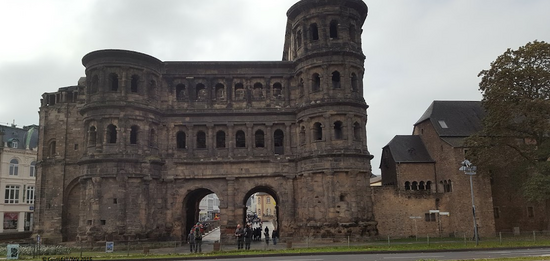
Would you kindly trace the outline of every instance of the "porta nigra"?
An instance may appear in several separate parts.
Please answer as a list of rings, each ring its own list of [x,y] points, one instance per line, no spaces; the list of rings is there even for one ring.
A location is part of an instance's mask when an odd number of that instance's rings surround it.
[[[313,236],[318,237],[350,237],[355,240],[366,239],[377,234],[376,222],[373,218],[371,193],[369,183],[372,157],[368,151],[366,138],[367,106],[363,97],[364,56],[361,46],[362,27],[367,15],[367,6],[360,0],[301,0],[289,9],[282,61],[258,62],[207,62],[161,61],[149,55],[127,50],[99,50],[86,54],[82,59],[86,77],[81,78],[76,86],[65,87],[43,95],[40,110],[40,141],[34,231],[49,242],[84,240],[181,239],[198,219],[198,203],[206,195],[214,193],[220,198],[221,242],[232,240],[236,224],[245,222],[246,200],[255,192],[266,192],[276,200],[276,218],[281,238]]]

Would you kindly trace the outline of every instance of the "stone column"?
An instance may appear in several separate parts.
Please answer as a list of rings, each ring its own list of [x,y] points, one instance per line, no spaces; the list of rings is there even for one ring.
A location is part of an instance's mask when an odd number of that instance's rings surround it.
[[[331,145],[332,138],[333,132],[333,126],[330,120],[330,116],[328,113],[323,115],[324,121],[322,128],[325,135],[325,143],[327,148],[332,146]]]
[[[288,155],[292,155],[291,144],[290,138],[292,137],[291,132],[291,127],[292,123],[287,122],[286,124],[285,122],[285,128],[284,145],[285,149],[284,154]]]
[[[253,134],[252,130],[253,124],[251,123],[246,123],[247,132],[246,133],[246,142],[247,152],[248,156],[253,156],[252,147],[253,149]]]
[[[266,138],[265,140],[269,154],[274,154],[273,138],[272,127],[273,123],[266,123],[267,132],[266,134]]]
[[[186,126],[188,131],[188,136],[186,140],[187,145],[189,153],[190,156],[194,156],[194,150],[196,137],[195,136],[193,125],[189,125],[191,126]]]
[[[352,114],[348,114],[346,118],[346,120],[345,124],[347,127],[347,135],[348,145],[350,148],[354,148],[353,144],[355,139],[354,133],[353,116]]]
[[[214,155],[213,151],[215,144],[215,140],[213,132],[214,131],[212,122],[206,125],[208,130],[207,133],[207,140],[206,138],[208,153],[211,157],[212,156]]]
[[[227,180],[227,203],[228,201],[227,207],[228,211],[227,212],[227,216],[228,226],[235,226],[239,222],[236,218],[235,207],[236,204],[235,199],[235,178],[231,177],[229,177],[225,180]]]
[[[234,127],[233,123],[230,123],[226,126],[228,126],[228,138],[227,143],[229,154],[229,158],[231,158],[235,155],[233,155],[235,143],[235,137],[233,127]]]
[[[25,212],[19,212],[18,214],[17,231],[20,232],[24,232],[25,215]]]

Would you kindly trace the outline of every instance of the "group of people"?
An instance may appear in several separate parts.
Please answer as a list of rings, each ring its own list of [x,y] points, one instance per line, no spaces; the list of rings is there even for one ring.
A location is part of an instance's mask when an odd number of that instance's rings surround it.
[[[261,225],[253,229],[252,228],[250,223],[247,223],[245,228],[238,224],[235,232],[235,236],[237,239],[237,246],[239,250],[244,248],[246,250],[250,250],[250,246],[252,241],[261,241],[261,233],[262,229]],[[271,235],[271,239],[273,240],[273,244],[276,246],[279,235],[277,228],[274,228]],[[264,232],[264,237],[266,245],[269,245],[270,237],[269,233],[269,229],[266,225]]]
[[[190,248],[190,252],[201,253],[202,251],[202,240],[204,233],[204,228],[202,224],[198,223],[197,224],[193,226],[188,235],[188,240]]]

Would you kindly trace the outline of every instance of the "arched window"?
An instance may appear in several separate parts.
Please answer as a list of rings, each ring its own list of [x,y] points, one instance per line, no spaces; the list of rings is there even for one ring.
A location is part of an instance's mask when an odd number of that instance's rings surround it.
[[[418,182],[414,181],[413,181],[411,186],[411,190],[415,190],[414,191],[418,190]]]
[[[12,159],[11,161],[10,159],[9,171],[9,175],[16,176],[18,175],[18,165],[19,163],[17,159]]]
[[[88,135],[88,146],[95,146],[97,141],[97,134],[96,127],[94,126],[90,126]]]
[[[354,73],[352,73],[351,76],[351,91],[356,92],[358,91],[358,79],[356,74]]]
[[[185,149],[186,147],[186,136],[185,132],[181,131],[178,131],[176,135],[177,150],[178,149]]]
[[[206,88],[204,84],[200,83],[196,85],[196,101],[205,101],[207,97]]]
[[[225,148],[226,146],[226,136],[225,132],[220,130],[216,134],[216,148]]]
[[[320,79],[320,75],[316,73],[312,75],[312,92],[319,92],[321,88]]]
[[[299,92],[300,96],[303,96],[304,94],[304,82],[302,78],[301,77],[299,84]]]
[[[408,182],[407,180],[405,183],[405,190],[410,190],[411,189],[410,184],[409,180]]]
[[[255,133],[255,147],[262,147],[262,149],[265,145],[264,141],[265,139],[264,132],[261,130],[257,130]]]
[[[118,91],[119,82],[118,75],[114,73],[111,73],[109,76],[110,85],[111,89],[111,91]]]
[[[245,92],[244,87],[242,83],[239,83],[235,84],[235,100],[244,100],[245,98]]]
[[[330,23],[330,37],[331,39],[335,39],[338,38],[338,31],[337,33],[338,22],[334,20],[333,19]]]
[[[274,131],[274,149],[275,154],[283,155],[284,153],[284,133],[282,130],[278,129]]]
[[[273,96],[276,99],[281,99],[283,97],[282,92],[282,87],[281,83],[277,82],[275,83],[274,83],[272,88]]]
[[[246,147],[246,142],[245,135],[244,131],[240,130],[236,132],[236,147],[242,148]]]
[[[153,127],[151,130],[150,128],[149,135],[149,146],[152,147],[156,147],[157,145],[156,139],[157,139],[156,131]]]
[[[115,125],[111,124],[107,126],[107,143],[111,143],[113,144],[117,142],[117,128]]]
[[[132,93],[136,93],[138,92],[139,76],[135,75],[134,74],[131,78],[131,86],[130,90]]]
[[[342,123],[341,121],[337,121],[335,122],[334,123],[334,137],[336,140],[340,140],[343,139],[343,128]]]
[[[424,188],[428,191],[431,191],[431,186],[432,182],[431,181],[427,181],[426,184],[426,188]]]
[[[318,122],[315,122],[313,128],[313,136],[314,140],[322,140],[322,135],[323,137],[322,130],[322,124]]]
[[[425,182],[423,181],[422,180],[419,184],[419,188],[417,189],[421,190],[425,190]]]
[[[204,131],[199,131],[198,130],[196,138],[198,140],[196,141],[197,145],[196,144],[197,149],[202,149],[206,148],[206,135]]]
[[[36,163],[34,160],[33,163],[32,161],[30,165],[29,176],[31,177],[35,177],[36,175]]]
[[[55,141],[51,141],[49,145],[49,153],[50,157],[52,157],[56,156],[56,141],[54,140]]]
[[[135,125],[133,126],[131,126],[130,133],[130,144],[137,144],[138,136],[139,127]]]
[[[445,181],[447,182],[446,187],[447,185],[447,192],[452,192],[452,183],[450,179],[447,181],[449,182]]]
[[[253,93],[254,99],[259,100],[264,98],[263,91],[263,85],[260,83],[258,82],[254,84],[253,89]]]
[[[318,27],[316,23],[312,23],[310,26],[310,34],[311,40],[319,40]]]
[[[176,85],[176,98],[178,101],[182,101],[186,99],[187,95],[186,90],[186,86],[183,84],[180,84]]]
[[[361,137],[361,127],[359,123],[357,122],[355,122],[353,128],[354,126],[354,138],[356,141],[360,141],[362,140]]]
[[[334,89],[339,89],[341,87],[340,78],[340,73],[338,71],[334,71],[332,74],[332,85]]]
[[[225,100],[225,86],[223,84],[219,83],[215,85],[215,89],[216,97],[217,100]]]

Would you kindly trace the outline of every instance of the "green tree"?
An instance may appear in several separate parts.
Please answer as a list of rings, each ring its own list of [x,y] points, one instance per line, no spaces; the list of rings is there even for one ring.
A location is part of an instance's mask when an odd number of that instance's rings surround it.
[[[478,76],[482,78],[479,87],[483,95],[482,103],[487,112],[483,122],[483,132],[468,139],[467,144],[471,149],[468,156],[480,169],[490,173],[495,178],[507,178],[514,187],[519,188],[528,199],[540,201],[550,199],[550,48],[550,44],[543,41],[533,41],[515,50],[509,49],[492,62],[490,69],[481,71]]]

